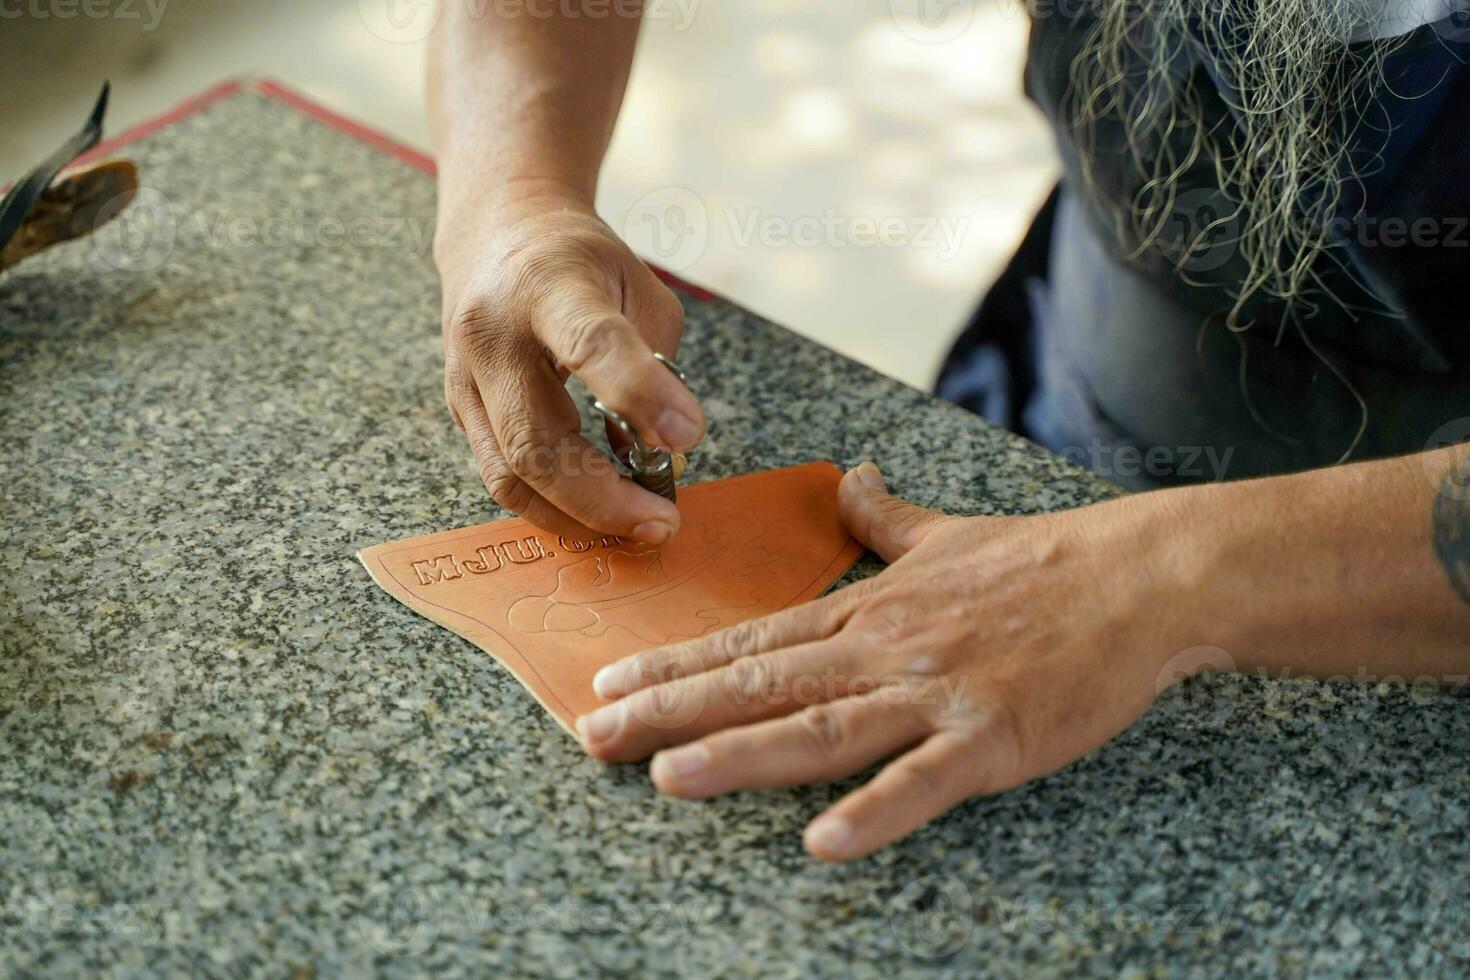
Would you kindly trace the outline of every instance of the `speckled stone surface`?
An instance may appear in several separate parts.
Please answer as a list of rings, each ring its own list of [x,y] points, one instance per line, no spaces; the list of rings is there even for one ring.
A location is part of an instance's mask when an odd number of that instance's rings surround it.
[[[1457,975],[1469,970],[1469,705],[1460,694],[1238,678],[1185,686],[1104,750],[1029,788],[969,804],[873,859],[835,868],[805,858],[798,832],[841,785],[689,803],[657,797],[642,767],[591,762],[491,658],[378,591],[353,556],[361,546],[496,518],[442,404],[436,279],[426,250],[435,192],[430,178],[278,103],[244,91],[136,145],[155,218],[52,253],[0,280],[0,445],[4,445],[0,611],[0,975],[518,975],[894,975],[919,971],[994,976]],[[1086,503],[1111,491],[1069,465],[726,304],[690,298],[687,349],[713,427],[697,466],[709,478],[825,457],[845,465],[873,457],[913,499],[961,513],[1022,513]]]

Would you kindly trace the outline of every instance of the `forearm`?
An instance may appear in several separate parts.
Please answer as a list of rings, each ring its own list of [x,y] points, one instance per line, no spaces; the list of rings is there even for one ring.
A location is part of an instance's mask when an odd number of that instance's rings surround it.
[[[1268,479],[1194,488],[1167,502],[1170,560],[1194,582],[1196,642],[1225,648],[1240,669],[1280,676],[1452,679],[1470,674],[1470,558],[1465,537],[1470,518],[1470,445],[1421,454]]]
[[[551,190],[572,195],[590,204],[627,82],[640,20],[623,14],[636,5],[618,5],[616,14],[602,18],[568,18],[550,8],[533,11],[526,5],[481,4],[444,0],[444,13],[430,43],[428,84],[430,123],[439,164],[441,219],[486,208],[508,197]]]

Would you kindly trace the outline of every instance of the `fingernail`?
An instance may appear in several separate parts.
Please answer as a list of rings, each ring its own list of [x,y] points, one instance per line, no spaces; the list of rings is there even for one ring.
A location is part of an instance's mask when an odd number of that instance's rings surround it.
[[[813,822],[808,828],[805,835],[807,848],[826,856],[839,857],[843,855],[853,836],[852,828],[848,821],[840,817],[823,817]]]
[[[636,539],[654,545],[664,544],[676,533],[673,525],[663,521],[650,521],[637,525],[631,534]]]
[[[594,676],[592,683],[596,694],[603,699],[610,699],[625,693],[625,687],[629,678],[631,665],[623,663],[614,663],[600,669]]]
[[[667,410],[658,419],[658,431],[661,437],[670,443],[670,447],[683,450],[692,448],[698,441],[701,429],[695,421],[677,410]]]
[[[656,770],[655,777],[670,776],[682,779],[692,776],[704,770],[710,761],[710,753],[707,747],[695,745],[679,749],[661,752],[655,757],[653,765]]]
[[[600,743],[606,741],[618,733],[622,726],[625,714],[625,704],[619,703],[595,711],[578,719],[576,728],[586,743]]]
[[[882,473],[876,465],[870,461],[864,461],[854,471],[859,481],[869,488],[878,491],[886,491],[886,485]]]

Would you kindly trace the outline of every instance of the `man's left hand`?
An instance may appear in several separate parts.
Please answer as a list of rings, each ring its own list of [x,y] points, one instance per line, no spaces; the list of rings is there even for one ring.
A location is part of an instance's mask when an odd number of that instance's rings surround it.
[[[1016,518],[950,518],[889,495],[877,467],[867,463],[846,475],[838,492],[842,519],[853,535],[891,564],[883,573],[820,600],[689,642],[644,652],[604,668],[594,680],[598,694],[612,703],[578,720],[586,751],[606,761],[634,761],[654,753],[651,778],[664,793],[690,798],[844,778],[895,755],[894,761],[810,823],[804,837],[807,848],[823,860],[852,860],[904,836],[968,798],[1003,791],[1067,765],[1127,728],[1156,699],[1163,664],[1188,645],[1180,618],[1195,608],[1186,587],[1194,577],[1173,565],[1168,548],[1155,547],[1160,494],[1143,495],[1055,514]]]

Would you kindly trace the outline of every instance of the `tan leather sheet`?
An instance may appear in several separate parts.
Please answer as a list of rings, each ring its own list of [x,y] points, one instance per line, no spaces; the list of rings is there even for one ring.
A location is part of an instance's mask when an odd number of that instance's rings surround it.
[[[641,650],[698,636],[817,597],[845,573],[864,551],[841,526],[836,505],[840,471],[830,463],[816,463],[681,488],[679,499],[684,528],[671,542],[657,547],[618,538],[569,539],[549,534],[518,518],[371,547],[358,555],[377,584],[415,611],[469,639],[503,664],[570,733],[577,717],[600,705],[591,678],[600,667]]]

